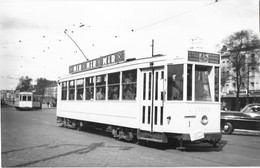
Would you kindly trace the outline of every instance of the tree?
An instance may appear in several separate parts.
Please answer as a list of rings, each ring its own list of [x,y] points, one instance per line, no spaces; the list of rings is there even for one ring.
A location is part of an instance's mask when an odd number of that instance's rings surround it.
[[[16,90],[20,90],[21,92],[24,91],[32,91],[33,87],[31,83],[32,82],[32,78],[29,78],[27,75],[26,77],[22,77],[19,79],[19,83],[16,88]]]
[[[250,68],[252,69],[256,69],[257,65],[257,64],[250,63],[253,61],[250,61],[249,57],[253,54],[259,49],[260,45],[260,41],[257,35],[255,34],[250,30],[242,30],[238,32],[236,32],[225,39],[223,40],[224,46],[225,44],[226,49],[223,47],[221,51],[227,50],[229,57],[228,57],[230,68],[229,74],[230,80],[235,81],[236,93],[236,110],[239,110],[240,108],[239,96],[240,90],[244,85],[244,81],[248,81],[246,80],[249,79],[249,74]]]
[[[44,95],[45,88],[52,85],[56,85],[56,81],[51,81],[44,78],[39,78],[36,80],[37,84],[35,86],[36,94],[43,95]]]

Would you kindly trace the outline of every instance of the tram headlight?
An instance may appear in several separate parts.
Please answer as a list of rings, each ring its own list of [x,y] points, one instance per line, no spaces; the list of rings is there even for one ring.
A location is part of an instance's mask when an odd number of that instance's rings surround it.
[[[203,115],[201,119],[201,123],[204,125],[206,125],[208,122],[208,117],[205,115]]]

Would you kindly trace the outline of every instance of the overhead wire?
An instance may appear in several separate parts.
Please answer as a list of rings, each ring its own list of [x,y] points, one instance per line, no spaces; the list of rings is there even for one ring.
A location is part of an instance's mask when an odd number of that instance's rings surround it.
[[[214,4],[218,2],[216,1],[214,2],[212,2],[202,6],[189,10],[183,12],[173,16],[169,17],[165,19],[160,20],[158,21],[144,26],[134,29],[131,30],[132,32],[137,31],[153,26],[167,21],[173,19],[182,15],[184,15],[190,13],[199,9],[201,9]]]
[[[246,11],[253,13],[258,14],[258,12],[245,8],[244,8],[240,6],[229,3],[226,2],[222,0],[223,1],[218,1],[225,4],[226,4],[235,8],[238,8],[243,10]]]

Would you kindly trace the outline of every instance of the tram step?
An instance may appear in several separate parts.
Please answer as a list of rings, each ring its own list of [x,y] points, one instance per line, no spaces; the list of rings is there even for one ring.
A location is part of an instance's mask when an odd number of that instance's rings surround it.
[[[164,134],[166,133],[161,133],[155,132],[145,131],[138,129],[137,132],[137,139],[152,141],[157,142],[164,143],[168,143],[168,139],[166,135]]]

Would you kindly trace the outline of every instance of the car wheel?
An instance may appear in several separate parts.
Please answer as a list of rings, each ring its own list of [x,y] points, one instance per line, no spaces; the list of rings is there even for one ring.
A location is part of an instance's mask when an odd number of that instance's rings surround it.
[[[222,133],[227,134],[232,134],[232,133],[234,130],[232,124],[228,122],[227,122],[223,124],[222,125]]]

